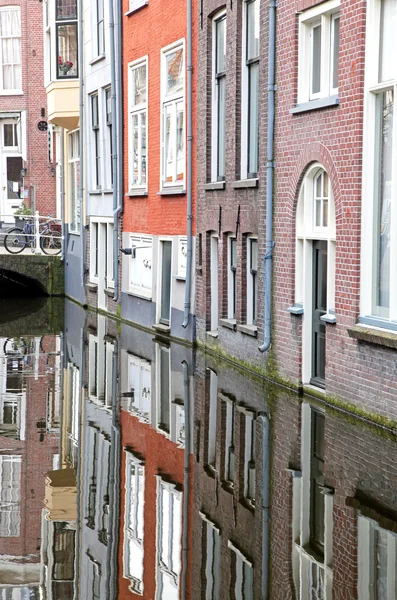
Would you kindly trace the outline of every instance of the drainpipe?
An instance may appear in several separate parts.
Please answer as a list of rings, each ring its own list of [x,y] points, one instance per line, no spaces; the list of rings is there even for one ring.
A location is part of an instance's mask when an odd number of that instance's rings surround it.
[[[110,459],[109,482],[109,505],[110,509],[109,530],[108,538],[109,540],[109,547],[107,555],[107,598],[112,599],[117,598],[117,560],[118,538],[119,512],[119,489],[120,466],[119,462],[120,452],[120,434],[118,425],[117,410],[117,384],[118,362],[118,340],[114,340],[113,365],[112,394],[112,419],[111,436]]]
[[[60,163],[61,163],[59,171],[60,186],[61,208],[61,218],[62,240],[62,251],[61,258],[64,263],[65,258],[67,242],[65,216],[65,189],[64,180],[65,160],[64,162],[65,154],[64,150],[65,138],[65,132],[64,128],[60,128],[60,132],[59,133],[61,141],[60,146]]]
[[[78,52],[79,86],[79,157],[80,162],[79,203],[81,239],[81,280],[84,299],[85,297],[85,285],[86,259],[85,255],[86,241],[85,216],[83,212],[84,186],[84,98],[84,86],[83,71],[84,67],[83,54],[83,0],[78,0]]]
[[[262,488],[261,493],[262,507],[262,600],[268,600],[268,572],[269,550],[269,525],[270,521],[269,512],[269,482],[270,460],[270,426],[269,417],[263,413],[258,415],[262,422]]]
[[[190,388],[189,371],[188,362],[182,360],[184,380],[184,397],[185,419],[185,440],[184,463],[183,518],[182,560],[182,575],[181,579],[182,583],[181,596],[181,600],[186,600],[187,596],[187,583],[188,561],[188,546],[189,524],[189,489],[190,467]]]
[[[122,189],[122,185],[120,173],[120,159],[122,148],[120,147],[121,137],[121,121],[122,109],[121,88],[120,84],[121,80],[121,23],[120,19],[121,11],[120,0],[115,0],[115,9],[113,5],[113,0],[109,0],[109,17],[110,51],[111,91],[112,127],[112,151],[113,197],[113,262],[114,292],[113,299],[117,302],[119,297],[118,246],[118,236],[119,216],[122,209],[121,193]],[[114,17],[115,11],[117,16],[117,28],[115,33],[115,22]],[[117,78],[116,76],[116,61],[118,68]]]
[[[269,29],[268,72],[268,115],[267,138],[267,169],[266,192],[266,248],[264,258],[264,338],[263,343],[259,348],[260,352],[265,352],[270,348],[272,331],[271,310],[272,286],[272,256],[274,244],[273,239],[273,224],[272,220],[273,206],[273,187],[274,165],[274,133],[275,111],[275,47],[276,25],[276,14],[277,0],[270,0],[269,11]]]
[[[192,0],[187,0],[187,249],[186,272],[185,298],[184,309],[184,320],[182,324],[182,328],[187,328],[189,321],[189,316],[191,301],[191,281],[192,259],[192,222],[193,218],[192,209],[192,168],[193,146],[193,136],[192,115],[193,103],[192,90],[193,84],[192,39]]]
[[[85,410],[84,404],[85,356],[86,348],[84,342],[84,324],[81,329],[80,344],[81,351],[79,402],[78,442],[78,453],[76,473],[76,523],[75,546],[74,581],[74,598],[80,598],[80,559],[82,539],[83,538],[82,509],[81,507],[83,499],[82,487],[83,483],[83,464],[82,466],[83,456],[82,450],[84,447],[84,442],[83,438]]]

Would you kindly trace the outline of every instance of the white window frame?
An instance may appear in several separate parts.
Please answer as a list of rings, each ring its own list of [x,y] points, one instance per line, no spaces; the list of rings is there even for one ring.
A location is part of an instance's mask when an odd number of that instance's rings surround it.
[[[206,544],[206,551],[205,555],[206,559],[205,573],[206,583],[206,598],[218,600],[220,596],[221,572],[220,564],[221,558],[221,530],[209,519],[205,513],[199,511],[199,515],[203,522],[203,528],[205,528]]]
[[[358,590],[360,600],[374,600],[377,586],[377,580],[376,576],[377,566],[376,553],[377,555],[377,537],[380,533],[386,538],[387,550],[387,562],[386,566],[387,588],[387,596],[388,600],[394,600],[397,587],[397,574],[396,570],[397,558],[397,536],[396,534],[381,527],[375,520],[365,517],[359,513],[358,518]]]
[[[94,36],[95,49],[93,58],[105,56],[106,49],[105,32],[105,4],[106,4],[105,0],[96,0],[95,5],[95,32]],[[99,11],[100,4],[102,9],[102,19],[99,19],[100,16]],[[102,32],[100,32],[100,23],[102,23]],[[102,43],[103,48],[100,47]],[[102,42],[100,38],[100,37],[102,37]]]
[[[248,5],[254,1],[258,3],[258,10],[260,10],[260,0],[243,0],[243,7],[242,43],[242,74],[241,97],[241,179],[247,179],[247,177],[257,177],[259,173],[249,173],[249,153],[250,119],[249,76],[250,66],[247,62],[247,51],[248,37],[247,33],[248,17]],[[252,60],[250,64],[255,64],[260,65],[260,40],[259,42],[259,52],[257,60]],[[257,107],[257,118],[259,118],[259,101]],[[259,127],[258,129],[258,148],[259,146]],[[258,153],[258,171],[259,169],[259,151]],[[258,20],[258,27],[261,27]],[[260,30],[259,32],[259,41],[260,39]]]
[[[186,69],[185,46],[185,39],[180,39],[175,42],[161,49],[161,155],[160,159],[161,163],[161,178],[160,182],[161,190],[171,188],[175,188],[181,190],[185,188],[186,174]],[[176,92],[172,94],[166,94],[166,90],[167,74],[166,69],[167,65],[166,60],[167,55],[180,49],[183,51],[183,88],[182,92]],[[166,107],[171,107],[172,113],[171,122],[174,126],[171,133],[174,151],[173,162],[173,177],[172,181],[166,181],[166,169],[165,126]],[[183,152],[183,178],[178,180],[177,141],[177,123],[178,105],[182,103],[183,107],[183,141],[184,145]]]
[[[248,236],[246,240],[247,246],[246,254],[247,260],[246,268],[247,286],[247,313],[246,321],[247,325],[251,325],[256,327],[258,314],[258,273],[259,265],[257,264],[256,274],[251,269],[252,247],[252,242],[256,242],[257,248],[257,263],[259,259],[259,247],[258,238],[254,236]],[[255,303],[255,316],[254,313],[254,301]]]
[[[113,188],[113,160],[112,156],[113,152],[113,147],[112,132],[114,125],[114,119],[112,113],[112,96],[111,87],[107,86],[103,90],[104,119],[105,127],[105,146],[104,155],[106,163],[108,167],[105,171],[105,185],[107,189],[112,190]],[[110,115],[110,120],[108,119],[108,115]]]
[[[17,153],[21,153],[22,140],[21,137],[21,120],[9,119],[1,119],[0,121],[2,132],[1,131],[2,139],[2,147],[3,151],[7,153],[11,153],[15,152]],[[17,138],[17,145],[7,146],[5,144],[5,137],[4,126],[7,125],[13,125],[13,137],[15,141],[15,131]]]
[[[180,581],[180,577],[182,569],[182,535],[183,493],[177,489],[176,485],[167,482],[158,475],[156,475],[157,483],[157,514],[156,527],[157,533],[156,538],[156,600],[167,600],[162,591],[162,578],[167,576],[171,584],[176,590],[175,595],[179,598]],[[164,528],[164,522],[165,518],[163,500],[163,491],[167,490],[170,499],[168,517],[168,527]],[[167,562],[162,561],[163,537],[163,530],[168,531],[168,537],[166,541],[167,549]],[[179,511],[180,515],[179,522],[175,522],[178,515],[175,510],[175,503],[179,502]]]
[[[0,95],[23,95],[22,80],[22,39],[21,6],[16,6],[10,5],[6,6],[0,7],[0,12],[19,12],[19,16],[20,30],[19,35],[9,36],[0,37]],[[20,39],[20,57],[21,61],[20,66],[21,73],[20,74],[20,87],[7,88],[6,90],[4,87],[3,68],[3,64],[2,41],[4,39]],[[15,74],[13,74],[14,85],[15,83]],[[15,68],[16,63],[12,65]]]
[[[145,56],[133,61],[128,64],[128,105],[129,109],[128,126],[128,155],[129,191],[133,192],[134,190],[147,191],[148,187],[148,162],[149,158],[148,153],[148,86],[149,82],[148,75],[148,56]],[[134,70],[143,66],[146,68],[146,102],[138,104],[132,104],[133,79],[132,74]],[[134,167],[133,162],[134,158],[133,145],[133,130],[132,121],[135,116],[138,118],[138,181],[134,184],[133,177]],[[146,156],[144,157],[142,149],[142,116],[145,115],[146,129]],[[142,184],[142,165],[144,158],[146,161],[146,181]]]
[[[129,450],[125,449],[125,458],[126,462],[125,471],[125,489],[124,536],[123,561],[123,577],[130,580],[130,591],[139,595],[143,595],[144,587],[143,583],[144,567],[144,511],[145,489],[145,463]],[[140,577],[136,577],[129,572],[130,554],[131,545],[135,545],[135,552],[138,556],[134,555],[135,561],[140,560]],[[134,481],[132,480],[131,467],[135,467]]]
[[[217,57],[216,55],[217,49],[216,42],[217,44],[216,27],[217,23],[223,19],[225,19],[225,36],[227,40],[227,21],[226,10],[223,9],[213,17],[212,22],[212,75],[211,79],[212,93],[211,130],[211,148],[211,179],[214,183],[219,180],[225,180],[226,174],[226,159],[225,162],[225,174],[218,177],[218,142],[219,120],[218,113],[219,97],[218,92],[220,87],[217,85],[216,66]],[[226,89],[225,93],[227,93],[227,73],[224,77],[226,78]],[[225,153],[226,151],[226,127],[225,129]]]
[[[362,227],[362,238],[366,243],[361,245],[360,321],[384,328],[397,330],[397,233],[397,167],[396,163],[397,149],[397,70],[395,62],[391,80],[380,81],[381,4],[380,0],[369,0],[367,8],[364,107],[362,201],[361,219]],[[378,240],[379,236],[378,195],[379,185],[378,181],[380,149],[379,145],[380,131],[377,119],[379,108],[378,103],[383,93],[390,90],[394,93],[392,164],[392,179],[390,191],[390,215],[389,234],[390,256],[389,295],[389,309],[376,306]]]
[[[130,234],[130,246],[133,250],[133,254],[128,257],[129,263],[129,292],[134,295],[140,296],[152,300],[153,282],[153,271],[152,267],[153,261],[153,240],[152,236],[144,234]],[[132,283],[131,271],[135,268],[143,269],[143,268],[150,270],[151,276],[150,287],[143,285],[143,279],[141,275],[140,282]],[[145,258],[142,258],[142,251],[145,251]]]
[[[1,533],[2,537],[19,537],[20,533],[20,526],[21,516],[20,512],[21,494],[22,459],[21,455],[0,455],[0,513],[4,515],[5,525],[4,523],[5,530]],[[11,485],[9,485],[3,489],[3,464],[7,463],[11,463]],[[13,478],[13,464],[19,464],[19,482]],[[12,523],[12,516],[14,516],[14,523]],[[13,498],[13,491],[16,498]]]
[[[254,412],[249,410],[244,409],[244,427],[245,431],[244,442],[244,496],[253,503],[255,503],[256,485],[256,465],[255,461],[256,439],[256,416]]]
[[[333,30],[334,32],[333,23],[335,18],[339,17],[340,0],[331,0],[321,4],[302,12],[299,16],[299,45],[298,78],[298,104],[338,95],[338,88],[333,88],[333,54],[332,50],[334,41]],[[312,92],[312,35],[313,28],[320,24],[321,26],[321,55],[320,78],[320,91],[316,93]]]
[[[253,580],[254,582],[253,563],[247,559],[245,555],[234,544],[231,540],[228,540],[228,548],[234,553],[235,559],[235,589],[234,591],[236,600],[254,600]],[[251,585],[248,594],[245,593],[244,584],[244,569],[249,569],[249,573],[251,574]]]
[[[158,253],[157,286],[157,294],[156,317],[156,323],[161,323],[162,299],[162,283],[163,261],[163,256],[164,242],[171,242],[171,269],[170,292],[170,307],[168,323],[167,325],[164,318],[162,323],[170,328],[171,328],[173,301],[174,277],[174,240],[172,237],[164,236],[158,236]]]
[[[227,318],[235,321],[237,313],[238,296],[237,291],[237,277],[238,263],[237,259],[238,253],[237,239],[233,234],[227,237],[227,300]],[[232,262],[232,242],[235,242],[236,252],[236,265],[233,271],[231,260]]]
[[[232,399],[224,398],[225,410],[225,428],[224,451],[224,481],[233,487],[236,473],[235,462],[236,464],[236,448],[235,444],[236,440],[236,408],[235,403]]]
[[[127,354],[128,366],[128,394],[133,394],[134,402],[129,396],[125,406],[126,410],[138,417],[142,422],[151,423],[151,409],[152,387],[151,377],[152,377],[150,362],[137,356],[132,354]],[[142,410],[140,402],[143,397],[148,404],[148,410]],[[133,375],[133,374],[135,374],[135,381]],[[144,381],[147,382],[145,386]]]
[[[218,376],[212,369],[208,369],[209,373],[209,401],[208,408],[209,406],[208,421],[208,436],[207,459],[207,466],[208,466],[215,470],[216,468],[217,449],[216,445],[217,439],[217,421],[218,399]]]
[[[100,239],[100,227],[105,225],[106,231],[105,230],[106,239],[102,243],[106,243],[105,264],[106,272],[106,288],[110,289],[114,289],[113,256],[113,237],[114,225],[112,219],[103,219],[96,217],[90,217],[90,250],[89,273],[89,278],[90,282],[99,285],[100,261],[104,254],[99,251]]]
[[[99,221],[94,219],[90,219],[90,255],[89,274],[90,282],[98,285],[99,277],[99,250],[98,246],[99,238]]]
[[[80,133],[79,129],[77,129],[68,133],[68,194],[70,217],[70,232],[76,234],[80,234],[81,226],[81,213],[80,200],[79,187],[77,184],[76,170],[78,162],[81,177],[79,149],[79,137]],[[72,185],[73,179],[72,174],[72,170],[74,170],[74,178],[75,188],[74,192],[75,196],[75,206],[73,206]],[[72,216],[74,212],[76,216]]]
[[[171,349],[159,344],[156,344],[156,372],[155,370],[156,378],[156,430],[165,436],[171,438],[173,430],[173,417],[171,387],[172,380],[171,363]],[[168,368],[168,376],[169,384],[168,389],[169,431],[166,431],[161,425],[161,404],[162,400],[161,393],[161,364],[163,353],[168,354],[168,359],[169,363]]]

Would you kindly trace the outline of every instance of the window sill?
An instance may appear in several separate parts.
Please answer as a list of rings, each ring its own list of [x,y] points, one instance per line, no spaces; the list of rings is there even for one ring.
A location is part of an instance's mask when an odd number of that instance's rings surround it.
[[[232,182],[231,186],[235,189],[256,188],[258,187],[259,179],[257,178],[251,178],[253,179],[248,179],[240,180]]]
[[[87,290],[93,292],[97,292],[98,290],[98,285],[94,283],[87,283],[86,286]]]
[[[331,324],[336,324],[337,320],[336,318],[335,311],[332,309],[330,309],[327,313],[321,316],[320,319],[321,320],[326,323]]]
[[[91,66],[105,59],[106,58],[106,54],[103,54],[99,55],[90,61],[89,64]]]
[[[294,315],[299,316],[304,314],[304,311],[303,304],[295,304],[290,307],[286,309],[289,313]]]
[[[110,288],[106,288],[104,291],[105,295],[110,298],[113,298],[114,294],[114,289]]]
[[[257,325],[239,324],[237,326],[237,330],[245,335],[251,336],[257,338],[258,330]]]
[[[174,280],[182,282],[186,282],[186,276],[180,275],[174,275],[173,278]]]
[[[326,108],[330,107],[339,106],[340,102],[339,97],[335,96],[329,96],[331,97],[322,98],[315,100],[310,101],[298,104],[293,108],[289,110],[290,114],[298,114],[314,110]]]
[[[350,337],[359,341],[382,346],[394,349],[397,349],[397,332],[395,331],[382,329],[377,327],[361,324],[357,324],[352,327],[348,328],[348,333]]]
[[[134,14],[140,10],[148,5],[148,0],[144,0],[141,5],[134,9],[126,12],[124,15],[124,16],[128,17]]]
[[[205,191],[209,191],[224,190],[226,186],[226,182],[224,181],[220,181],[218,182],[211,182],[207,183],[204,185],[204,189]]]
[[[154,330],[160,333],[169,334],[170,334],[171,330],[171,329],[169,325],[165,325],[160,323],[157,323],[152,326]]]
[[[88,193],[90,195],[100,195],[104,193],[102,189],[98,190],[89,190]]]
[[[147,197],[148,195],[148,191],[145,189],[135,189],[137,190],[132,190],[124,195],[127,197]]]
[[[211,330],[206,332],[206,335],[215,339],[219,338],[218,337],[218,330]]]
[[[237,324],[236,319],[219,319],[219,324],[223,327],[236,331]]]
[[[186,190],[182,188],[170,188],[168,189],[166,188],[156,193],[158,194],[156,195],[163,196],[167,196],[182,195],[186,195]]]
[[[24,92],[21,90],[1,90],[0,88],[0,96],[15,96],[24,95]]]
[[[152,301],[152,296],[150,295],[145,295],[134,290],[132,290],[131,289],[127,291],[127,294],[131,296],[138,297],[138,298],[146,300],[150,302]]]

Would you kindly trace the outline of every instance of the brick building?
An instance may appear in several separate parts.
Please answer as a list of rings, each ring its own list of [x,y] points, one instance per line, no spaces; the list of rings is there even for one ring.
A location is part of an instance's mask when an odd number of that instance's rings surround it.
[[[395,191],[392,154],[395,65],[388,50],[393,36],[390,29],[395,19],[395,4],[374,0],[367,3],[351,0],[345,3],[312,1],[280,4],[277,10],[277,100],[275,142],[276,172],[274,236],[276,244],[274,254],[274,338],[272,367],[283,380],[325,391],[326,395],[354,405],[369,412],[396,418],[396,355],[393,251]]]
[[[189,140],[187,136],[188,115],[191,110],[194,133],[195,129],[195,92],[192,106],[189,110],[189,82],[188,48],[190,35],[187,29],[186,2],[178,0],[166,6],[161,0],[123,0],[123,40],[124,124],[124,214],[122,248],[132,249],[132,254],[123,256],[121,305],[122,317],[148,327],[156,327],[177,337],[194,340],[194,323],[193,319],[195,300],[194,267],[190,270],[193,281],[190,288],[189,325],[183,329],[186,287],[189,283],[187,212],[189,194],[192,194],[192,214],[195,215],[195,156],[192,154],[192,176],[189,180]],[[196,61],[197,3],[193,1],[192,57],[194,66]],[[195,87],[196,72],[194,67],[193,79]]]
[[[196,150],[197,154],[197,217],[198,247],[196,262],[197,280],[197,338],[208,345],[218,344],[228,353],[248,362],[263,362],[257,349],[262,300],[258,291],[261,287],[260,267],[264,249],[262,239],[266,182],[266,118],[267,48],[268,6],[258,0],[229,3],[213,0],[204,0],[198,26],[199,53],[197,94],[200,99],[198,108]]]
[[[55,213],[60,217],[60,205],[56,201],[56,193],[55,180],[52,175],[51,131],[47,129],[47,107],[44,85],[44,66],[42,8],[39,3],[31,3],[26,0],[18,1],[12,0],[0,3],[2,50],[1,58],[0,105],[0,121],[1,177],[0,220],[8,225],[14,222],[12,216],[23,200],[34,210],[38,210],[43,216]]]

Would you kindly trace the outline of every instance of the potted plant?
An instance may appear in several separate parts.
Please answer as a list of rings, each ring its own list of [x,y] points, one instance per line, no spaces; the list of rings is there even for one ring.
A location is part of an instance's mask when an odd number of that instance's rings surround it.
[[[23,201],[20,204],[19,208],[14,211],[15,226],[20,228],[23,229],[25,222],[26,218],[33,215],[31,208]]]

